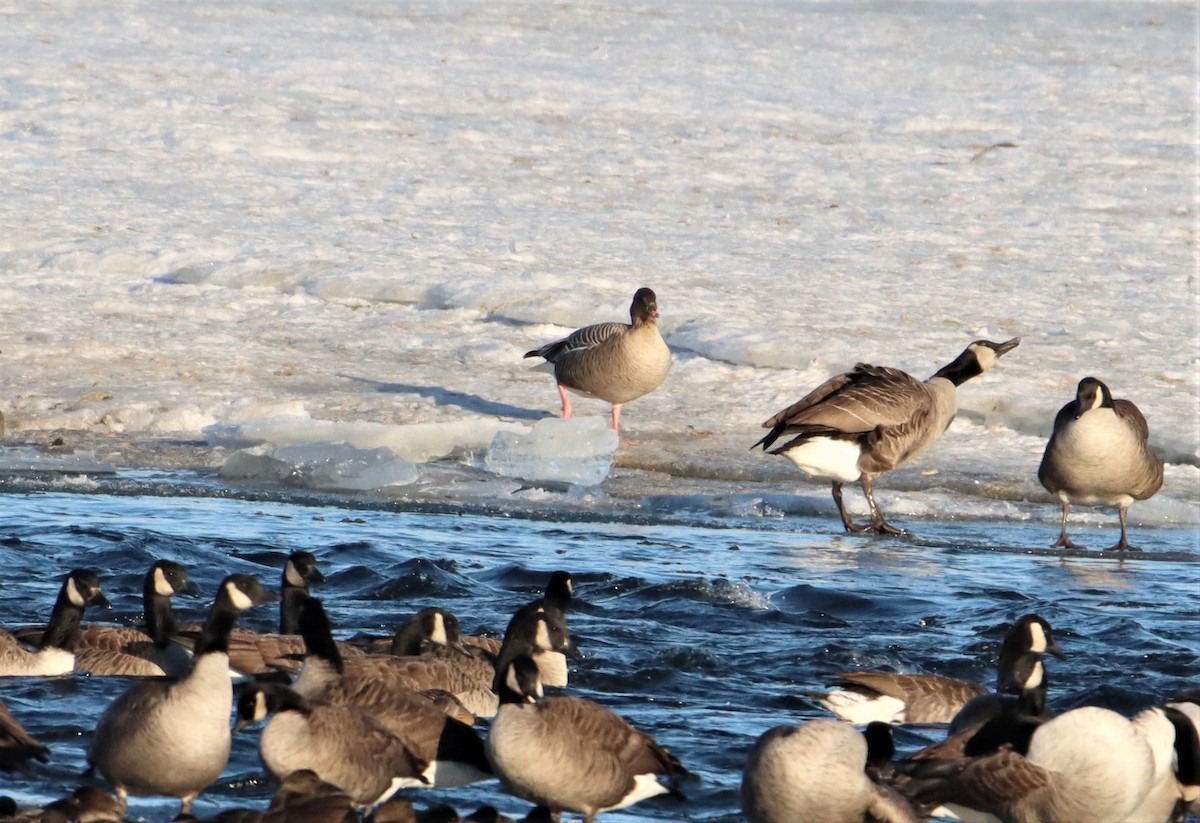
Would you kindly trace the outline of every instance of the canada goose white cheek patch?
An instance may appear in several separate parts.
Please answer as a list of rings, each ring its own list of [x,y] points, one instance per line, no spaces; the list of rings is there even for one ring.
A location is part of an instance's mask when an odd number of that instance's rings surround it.
[[[300,574],[293,561],[289,560],[286,565],[285,570],[285,578],[289,586],[305,589],[306,585],[302,575]]]
[[[251,608],[254,604],[251,598],[248,596],[231,581],[226,584],[226,591],[234,607],[240,611],[244,611]]]
[[[434,627],[430,634],[430,638],[431,642],[441,645],[448,645],[447,633],[446,629],[444,616],[440,613],[434,614]]]
[[[1041,624],[1035,622],[1029,623],[1030,643],[1030,651],[1037,652],[1045,652],[1048,644],[1044,629]]]
[[[1024,685],[1025,690],[1031,690],[1039,687],[1042,683],[1044,675],[1042,664],[1039,660],[1034,665],[1031,673]]]
[[[86,605],[86,601],[81,594],[78,589],[74,579],[68,579],[66,587],[67,596],[70,602],[77,607],[82,608]]]
[[[156,568],[154,572],[154,589],[157,595],[169,597],[175,593],[175,589],[167,579],[161,568]]]

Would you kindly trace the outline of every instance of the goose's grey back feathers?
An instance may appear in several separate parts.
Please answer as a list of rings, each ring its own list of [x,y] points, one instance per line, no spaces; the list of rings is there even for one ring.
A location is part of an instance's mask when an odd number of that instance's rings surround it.
[[[915,823],[918,819],[910,804],[895,792],[872,781],[865,772],[868,749],[866,740],[848,723],[831,720],[813,720],[799,727],[780,726],[766,732],[756,742],[747,759],[741,787],[742,811],[751,823],[865,823],[870,820],[885,823]]]

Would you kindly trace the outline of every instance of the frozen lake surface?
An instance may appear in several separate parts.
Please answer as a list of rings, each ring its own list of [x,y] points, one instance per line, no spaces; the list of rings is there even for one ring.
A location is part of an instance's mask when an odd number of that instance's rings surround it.
[[[686,809],[649,803],[611,819],[732,819],[740,758],[756,733],[818,712],[802,695],[846,666],[890,666],[986,678],[1005,623],[1035,609],[1062,628],[1070,658],[1051,671],[1056,708],[1092,699],[1127,711],[1168,696],[1200,673],[1195,626],[1200,536],[1200,277],[1197,273],[1196,4],[1180,2],[490,2],[39,2],[0,0],[0,414],[0,554],[20,578],[0,590],[0,624],[42,621],[57,576],[75,563],[104,568],[120,619],[135,620],[137,582],[154,555],[183,561],[207,589],[234,567],[272,580],[289,549],[312,548],[334,574],[325,594],[344,629],[381,628],[429,601],[448,601],[470,627],[495,627],[558,566],[579,576],[584,601],[573,621],[588,656],[574,685],[653,731],[703,777]],[[827,484],[802,478],[785,459],[750,451],[765,419],[834,374],[865,360],[928,376],[977,338],[1024,341],[991,371],[959,390],[960,414],[940,442],[876,486],[885,513],[915,537],[882,541],[841,535]],[[1035,477],[1054,416],[1088,374],[1140,405],[1167,470],[1162,492],[1131,509],[1131,541],[1145,552],[1129,559],[1051,552],[1060,510]],[[532,429],[559,414],[552,380],[521,355],[583,323],[626,319],[632,292],[644,284],[655,289],[675,365],[661,389],[628,405],[616,454],[593,424],[609,414],[604,403],[580,400],[571,461],[548,460]],[[4,698],[56,751],[51,765],[15,790],[43,800],[79,771],[88,723],[118,685],[74,679],[5,684]],[[248,737],[202,811],[267,797]],[[1116,542],[1115,512],[1077,506],[1071,535],[1091,547]],[[485,786],[447,800],[524,808]],[[136,809],[163,820],[175,810],[152,802]],[[858,490],[847,490],[848,508],[866,515]]]

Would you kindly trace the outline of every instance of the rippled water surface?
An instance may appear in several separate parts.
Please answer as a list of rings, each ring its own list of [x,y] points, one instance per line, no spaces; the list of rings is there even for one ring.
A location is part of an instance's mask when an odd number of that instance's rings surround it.
[[[113,613],[88,617],[134,623],[140,619],[140,579],[155,557],[182,561],[208,596],[227,572],[251,572],[275,586],[284,556],[299,548],[315,552],[329,579],[319,590],[340,633],[387,631],[419,607],[438,603],[456,612],[467,631],[502,632],[511,611],[534,595],[555,568],[573,571],[579,590],[570,625],[587,658],[575,666],[570,692],[600,701],[652,734],[702,778],[687,788],[687,804],[664,798],[605,815],[606,820],[735,820],[741,763],[754,737],[771,726],[823,714],[804,694],[820,688],[846,667],[889,667],[992,681],[991,666],[1006,624],[1025,612],[1038,611],[1056,626],[1069,659],[1051,662],[1051,703],[1058,711],[1088,701],[1130,712],[1197,683],[1200,664],[1197,538],[1192,530],[1142,529],[1134,537],[1149,551],[1126,561],[995,550],[996,546],[1045,546],[1054,538],[1042,524],[928,522],[913,524],[917,538],[883,540],[836,534],[831,517],[725,521],[721,529],[703,524],[531,520],[500,516],[437,514],[203,497],[50,493],[0,496],[0,618],[6,627],[45,621],[62,573],[79,564],[101,569]],[[118,679],[72,678],[0,680],[0,697],[52,751],[51,763],[0,784],[24,803],[51,799],[74,786],[96,716],[129,683]],[[255,731],[235,735],[234,755],[221,781],[204,793],[195,810],[204,816],[233,805],[263,806],[273,790],[258,763]],[[485,784],[426,796],[468,811],[486,802],[519,817],[529,806]],[[166,821],[178,810],[174,801],[133,799],[133,816]],[[255,628],[274,629],[277,613],[261,608],[245,618]],[[182,619],[200,618],[208,600],[179,603]],[[900,746],[916,746],[933,732],[919,729],[899,735]],[[1116,539],[1108,532],[1088,536],[1098,546]]]

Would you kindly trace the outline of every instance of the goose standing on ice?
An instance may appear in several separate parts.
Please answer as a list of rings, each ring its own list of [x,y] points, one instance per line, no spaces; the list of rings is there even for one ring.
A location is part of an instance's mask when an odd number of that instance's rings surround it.
[[[1058,497],[1062,506],[1062,526],[1060,536],[1054,547],[1083,549],[1068,538],[1067,523],[1071,502],[1118,505],[1121,532],[1119,541],[1109,550],[1125,551],[1136,550],[1127,542],[1126,525],[1128,508],[1134,500],[1145,500],[1157,493],[1163,482],[1163,462],[1148,448],[1149,427],[1140,410],[1129,400],[1114,399],[1108,387],[1096,378],[1086,377],[1078,383],[1076,398],[1059,411],[1038,472],[1039,481],[1050,492]]]
[[[586,326],[561,339],[526,353],[525,358],[542,357],[552,364],[562,404],[562,419],[571,419],[572,411],[568,389],[584,396],[602,399],[612,404],[612,429],[619,434],[619,417],[622,406],[658,388],[665,380],[671,364],[671,354],[657,327],[658,308],[654,291],[643,286],[635,294],[630,308],[631,324],[608,322]]]
[[[879,534],[901,535],[910,533],[887,523],[873,496],[874,481],[883,473],[899,467],[941,437],[957,413],[956,388],[991,367],[999,357],[1019,345],[1020,337],[1004,342],[974,341],[954,360],[923,382],[898,369],[860,363],[850,372],[837,375],[762,424],[771,431],[754,445],[768,449],[785,434],[795,437],[770,453],[784,455],[808,475],[832,479],[832,494],[847,532],[873,531]],[[872,515],[868,525],[853,524],[843,507],[842,484],[859,480]]]

